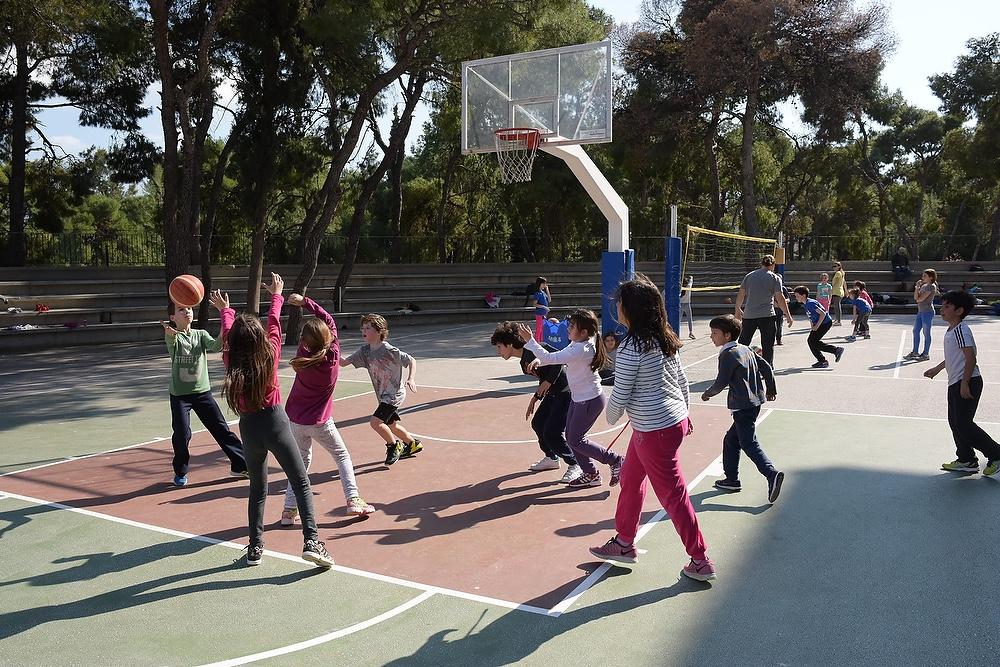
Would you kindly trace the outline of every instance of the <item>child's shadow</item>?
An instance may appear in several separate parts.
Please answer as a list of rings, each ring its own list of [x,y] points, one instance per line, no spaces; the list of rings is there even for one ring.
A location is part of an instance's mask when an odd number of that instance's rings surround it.
[[[735,493],[727,492],[719,490],[710,490],[695,494],[690,495],[691,502],[696,511],[739,512],[754,515],[759,515],[769,510],[773,506],[769,503],[755,507],[753,506],[731,505],[716,503],[707,503],[704,501],[721,496],[735,495]]]
[[[869,370],[888,370],[898,367],[913,365],[917,363],[915,360],[910,360],[902,359],[884,364],[880,364],[869,366]]]

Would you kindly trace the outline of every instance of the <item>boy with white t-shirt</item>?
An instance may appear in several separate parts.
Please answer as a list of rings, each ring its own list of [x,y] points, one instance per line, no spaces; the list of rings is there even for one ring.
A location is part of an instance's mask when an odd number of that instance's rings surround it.
[[[981,473],[994,476],[1000,469],[1000,445],[973,421],[975,416],[983,388],[983,380],[976,362],[976,346],[970,327],[963,322],[975,305],[974,299],[970,294],[960,291],[949,291],[941,297],[941,317],[950,325],[944,340],[945,360],[923,374],[932,379],[943,369],[947,369],[948,379],[948,419],[956,445],[957,460],[941,465],[944,470],[962,472],[979,472],[979,464],[975,450],[982,452],[987,459],[987,464]]]

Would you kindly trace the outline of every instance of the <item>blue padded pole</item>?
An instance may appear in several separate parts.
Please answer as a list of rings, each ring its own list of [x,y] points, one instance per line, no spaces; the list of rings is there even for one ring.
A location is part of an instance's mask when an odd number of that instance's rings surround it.
[[[680,329],[681,312],[680,295],[682,260],[682,240],[678,237],[672,236],[665,239],[665,284],[664,291],[666,309],[669,323],[676,334]]]
[[[618,324],[617,315],[617,302],[614,298],[620,283],[634,277],[635,267],[634,249],[627,249],[623,251],[603,251],[602,256],[602,301],[601,320],[602,336],[612,332],[619,336],[625,333],[626,328]]]

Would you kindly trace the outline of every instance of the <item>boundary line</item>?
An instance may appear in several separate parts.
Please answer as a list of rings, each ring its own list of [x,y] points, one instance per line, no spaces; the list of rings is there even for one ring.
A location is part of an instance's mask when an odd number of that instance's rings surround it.
[[[609,561],[605,561],[560,602],[550,610],[557,616],[565,612],[584,594],[598,582],[610,568],[617,565]],[[661,508],[646,522],[640,526],[633,544],[637,544],[656,524],[661,522],[667,515],[665,510]],[[689,493],[714,469],[721,463],[722,456],[721,454],[689,482],[686,487]],[[756,420],[757,425],[763,422],[774,410],[769,409]]]
[[[46,463],[3,473],[0,473],[0,478],[31,471],[69,462],[81,460],[146,446],[170,439],[172,436],[158,436],[153,439],[144,442],[78,456],[71,456]],[[334,402],[371,394],[375,394],[374,390],[349,396],[333,399]],[[208,428],[202,428],[191,432],[192,436],[196,434],[207,432]],[[239,419],[226,421],[227,425],[233,425],[238,424]]]
[[[413,589],[524,612],[545,616],[558,616],[547,609],[436,586],[338,565],[334,565],[330,570]],[[245,545],[140,522],[28,496],[0,490],[0,499],[7,498],[37,505],[46,506],[149,531],[224,547],[241,552],[246,549]],[[264,553],[270,557],[287,561],[312,568],[315,566],[293,555],[265,549]]]
[[[900,333],[900,342],[897,349],[896,360],[894,367],[893,378],[898,380],[903,358],[903,351],[906,341],[906,332],[905,330]]]
[[[282,647],[241,657],[207,664],[201,667],[234,667],[299,651],[333,641],[373,626],[390,619],[420,604],[434,595],[434,591],[425,591],[419,595],[404,603],[379,615],[345,628],[310,639]]]

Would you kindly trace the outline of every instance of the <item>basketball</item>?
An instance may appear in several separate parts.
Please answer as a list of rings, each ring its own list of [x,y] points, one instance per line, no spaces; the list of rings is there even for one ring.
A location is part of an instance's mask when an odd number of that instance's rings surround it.
[[[204,286],[198,277],[193,275],[185,274],[176,277],[172,280],[169,286],[169,296],[172,301],[179,306],[184,307],[193,307],[198,305],[204,299]]]

